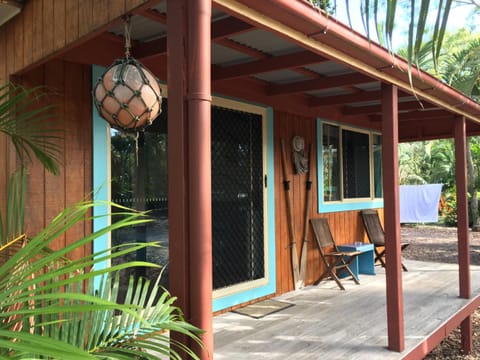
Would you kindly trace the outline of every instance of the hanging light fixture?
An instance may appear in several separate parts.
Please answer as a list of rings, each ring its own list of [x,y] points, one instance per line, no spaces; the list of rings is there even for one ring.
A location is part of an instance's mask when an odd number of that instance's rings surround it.
[[[125,57],[114,62],[97,81],[93,91],[94,103],[100,115],[114,128],[125,131],[139,131],[152,124],[153,120],[161,113],[161,103],[162,99],[160,86],[157,78],[139,62],[130,55],[131,42],[130,35],[130,14],[125,19]]]

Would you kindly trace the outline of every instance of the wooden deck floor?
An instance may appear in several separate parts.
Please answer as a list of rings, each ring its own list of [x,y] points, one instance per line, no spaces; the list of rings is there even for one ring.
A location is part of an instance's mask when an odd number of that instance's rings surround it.
[[[361,285],[356,285],[351,281],[343,281],[347,291],[341,291],[332,280],[323,281],[319,286],[312,286],[282,295],[276,299],[294,304],[294,306],[260,319],[255,319],[231,312],[223,314],[214,318],[214,359],[250,359],[384,359],[401,359],[471,301],[458,298],[458,265],[420,262],[414,261],[405,261],[409,271],[403,275],[405,326],[405,351],[401,353],[392,352],[387,349],[385,278],[383,269],[376,267],[377,275],[360,275]],[[472,293],[474,297],[480,294],[480,267],[472,267]]]

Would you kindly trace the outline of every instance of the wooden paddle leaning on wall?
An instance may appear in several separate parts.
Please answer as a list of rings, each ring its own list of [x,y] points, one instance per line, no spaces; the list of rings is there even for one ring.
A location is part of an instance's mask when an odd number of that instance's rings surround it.
[[[301,253],[300,262],[300,271],[299,275],[300,277],[300,281],[304,287],[306,277],[307,267],[308,238],[307,240],[309,218],[309,214],[311,203],[311,196],[310,196],[312,184],[311,176],[312,168],[312,143],[309,147],[308,160],[308,168],[306,184],[306,197],[305,202],[304,223],[303,236]]]
[[[295,240],[293,219],[291,203],[290,198],[290,181],[288,180],[287,167],[285,144],[283,139],[281,139],[281,155],[283,175],[283,181],[285,193],[286,204],[288,233],[290,238],[291,256],[292,272],[293,274],[294,288],[298,289],[304,286],[304,282],[300,280],[299,266],[298,261],[298,257]]]

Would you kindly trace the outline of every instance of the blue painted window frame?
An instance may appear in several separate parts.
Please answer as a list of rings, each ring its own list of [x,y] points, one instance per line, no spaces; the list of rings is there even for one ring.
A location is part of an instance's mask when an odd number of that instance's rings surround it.
[[[275,293],[276,289],[275,231],[274,184],[274,159],[273,122],[273,109],[264,105],[248,103],[264,109],[266,114],[266,118],[267,176],[267,236],[268,248],[267,259],[268,263],[266,281],[260,286],[247,289],[243,291],[213,299],[213,311],[217,311],[261,297]],[[100,116],[93,105],[93,187],[95,191],[93,197],[95,201],[104,201],[105,205],[94,207],[94,216],[93,227],[95,231],[109,225],[109,217],[104,215],[109,214],[109,206],[106,202],[110,200],[109,186],[108,182],[109,176],[109,141],[110,133],[108,124]],[[107,234],[94,241],[93,247],[95,252],[108,250],[110,246],[110,239]],[[92,73],[92,83],[93,85],[106,68],[99,66],[93,66]],[[98,269],[106,268],[110,265],[106,261],[98,265]],[[239,103],[243,102],[236,99],[229,99]]]
[[[383,199],[377,198],[357,200],[351,199],[340,201],[324,202],[323,179],[323,158],[322,154],[323,138],[323,122],[334,125],[342,126],[343,124],[319,118],[317,118],[317,174],[318,204],[318,213],[325,213],[366,209],[373,208],[383,208]],[[363,129],[359,127],[348,125],[349,128],[369,131],[372,132],[371,129]]]

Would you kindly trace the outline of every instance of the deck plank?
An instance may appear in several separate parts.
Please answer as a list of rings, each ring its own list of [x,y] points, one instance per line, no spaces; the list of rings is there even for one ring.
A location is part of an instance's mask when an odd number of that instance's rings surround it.
[[[341,291],[333,281],[323,281],[319,286],[311,286],[275,298],[296,305],[260,319],[254,319],[235,313],[226,313],[214,318],[215,346],[215,359],[284,359],[288,358],[305,359],[342,359],[369,360],[378,358],[387,359],[400,359],[442,325],[469,301],[458,297],[458,265],[420,262],[416,261],[406,261],[409,271],[403,274],[405,325],[405,349],[403,353],[392,352],[387,349],[387,336],[385,275],[383,269],[377,268],[377,276],[361,275],[361,285],[355,285],[352,281],[344,280],[346,291]],[[474,295],[480,294],[480,267],[472,267],[472,283],[475,287],[472,291]]]

